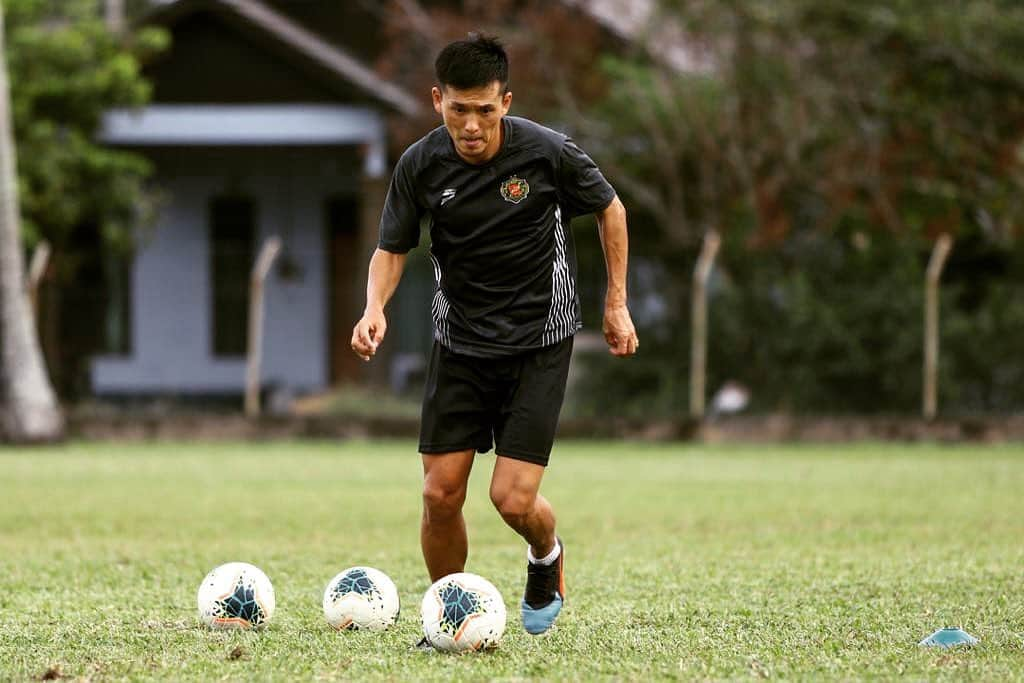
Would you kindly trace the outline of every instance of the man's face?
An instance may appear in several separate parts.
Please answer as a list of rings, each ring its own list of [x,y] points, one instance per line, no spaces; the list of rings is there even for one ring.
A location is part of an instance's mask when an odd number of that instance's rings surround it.
[[[494,157],[501,148],[501,119],[508,112],[511,102],[511,92],[501,92],[501,84],[494,80],[490,85],[462,90],[447,86],[442,88],[434,87],[432,92],[435,111],[440,113],[460,157],[471,164],[482,164]]]

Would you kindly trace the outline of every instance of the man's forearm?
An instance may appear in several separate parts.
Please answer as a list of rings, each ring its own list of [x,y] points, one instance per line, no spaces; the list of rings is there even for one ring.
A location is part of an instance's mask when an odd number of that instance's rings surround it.
[[[601,243],[605,258],[608,283],[605,306],[625,306],[627,302],[628,235],[625,209],[617,196],[606,209],[597,215]]]
[[[366,310],[382,311],[394,293],[401,279],[407,254],[398,254],[385,251],[378,248],[374,253],[369,264],[366,298]]]

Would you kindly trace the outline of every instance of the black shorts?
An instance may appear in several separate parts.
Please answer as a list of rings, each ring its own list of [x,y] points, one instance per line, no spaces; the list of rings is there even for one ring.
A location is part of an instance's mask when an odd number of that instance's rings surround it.
[[[573,343],[572,336],[554,345],[508,357],[482,358],[454,353],[435,341],[428,368],[422,412],[419,451],[425,454],[444,453],[474,449],[483,454],[495,446],[495,454],[546,466],[548,461],[564,396]]]

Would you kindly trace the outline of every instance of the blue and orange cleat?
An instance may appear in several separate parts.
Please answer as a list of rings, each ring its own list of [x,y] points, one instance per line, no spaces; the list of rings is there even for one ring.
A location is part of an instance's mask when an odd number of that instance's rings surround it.
[[[550,565],[541,565],[528,562],[526,587],[521,607],[522,622],[526,631],[533,635],[539,635],[546,632],[552,627],[562,608],[565,600],[564,565],[565,549],[560,537],[557,541],[561,549],[557,560]]]

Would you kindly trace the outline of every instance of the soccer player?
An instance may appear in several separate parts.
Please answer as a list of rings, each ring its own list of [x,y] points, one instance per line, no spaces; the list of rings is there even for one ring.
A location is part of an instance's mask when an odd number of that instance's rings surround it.
[[[596,214],[608,276],[602,331],[613,355],[626,357],[637,352],[638,338],[626,304],[627,230],[624,207],[593,161],[570,138],[526,119],[507,116],[511,102],[507,54],[496,39],[470,34],[470,38],[449,44],[437,56],[433,104],[444,123],[405,150],[395,169],[382,213],[379,244],[370,261],[365,312],[353,329],[352,349],[368,361],[380,346],[387,328],[384,309],[399,283],[407,253],[419,243],[421,219],[428,218],[436,286],[432,304],[434,342],[426,379],[419,444],[424,474],[421,547],[432,582],[464,569],[469,545],[462,510],[475,453],[496,449],[489,496],[505,522],[528,542],[527,580],[520,613],[528,633],[541,634],[552,626],[564,603],[564,544],[556,535],[553,508],[539,492],[563,400],[574,334],[582,327],[575,283],[575,257],[569,223],[574,215]]]

